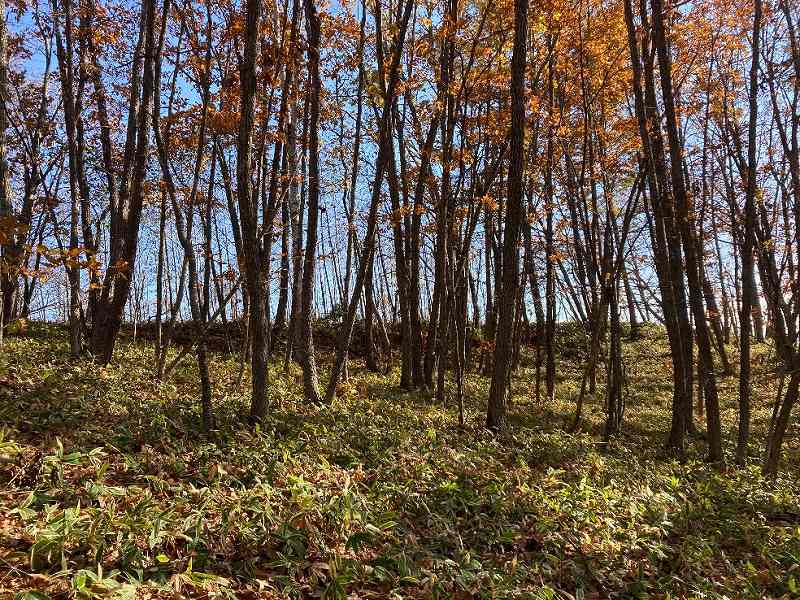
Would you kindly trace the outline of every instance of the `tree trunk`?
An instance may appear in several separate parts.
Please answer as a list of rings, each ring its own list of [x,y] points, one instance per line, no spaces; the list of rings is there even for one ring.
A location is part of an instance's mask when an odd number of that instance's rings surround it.
[[[667,45],[662,0],[652,0],[654,33],[654,44],[658,54],[661,88],[664,104],[671,170],[672,191],[675,196],[678,214],[678,220],[686,262],[686,269],[691,310],[694,317],[699,361],[704,373],[707,427],[709,450],[708,460],[722,463],[721,428],[714,363],[707,320],[702,298],[701,272],[703,267],[697,253],[697,245],[694,226],[690,220],[693,211],[686,191],[683,173],[682,149],[673,97],[671,55]],[[691,407],[687,406],[687,419],[692,419]],[[691,360],[687,367],[691,372]]]
[[[755,290],[755,272],[754,264],[756,213],[755,207],[757,158],[756,133],[758,110],[758,79],[762,6],[761,0],[754,0],[753,36],[752,41],[752,58],[749,87],[750,99],[749,105],[748,150],[748,166],[747,170],[744,229],[744,242],[742,246],[742,279],[743,289],[740,321],[739,424],[736,451],[736,463],[743,466],[746,462],[749,438],[751,413],[750,388],[751,364],[751,319],[758,299]]]
[[[520,227],[525,214],[523,190],[524,167],[525,101],[524,97],[527,41],[527,20],[528,0],[514,0],[514,42],[511,67],[512,80],[511,85],[511,137],[507,211],[503,250],[503,299],[500,305],[498,329],[494,355],[494,365],[490,389],[487,414],[487,427],[494,430],[500,430],[506,427],[507,382],[511,365],[512,333],[517,302],[518,272],[517,247]]]
[[[140,22],[140,41],[137,46],[133,63],[127,136],[120,180],[120,188],[110,207],[111,225],[109,262],[103,284],[103,290],[97,306],[97,317],[92,334],[91,347],[96,358],[103,364],[109,363],[112,358],[115,344],[123,318],[124,308],[129,296],[136,261],[140,224],[145,194],[145,179],[148,163],[151,114],[153,110],[154,71],[161,58],[161,49],[156,47],[155,34],[155,0],[143,0]]]
[[[265,417],[268,406],[267,371],[267,326],[266,303],[260,241],[258,234],[258,206],[255,200],[251,178],[252,138],[255,116],[256,68],[257,42],[261,9],[261,0],[246,0],[244,43],[244,53],[239,65],[240,89],[240,118],[237,141],[237,196],[242,234],[242,247],[248,303],[249,322],[248,327],[251,343],[252,396],[249,417],[252,422],[259,422]]]
[[[316,264],[319,211],[319,128],[320,98],[322,83],[319,72],[320,50],[320,20],[314,0],[305,0],[308,66],[310,83],[309,122],[308,148],[309,152],[308,197],[308,211],[301,297],[302,309],[300,316],[300,352],[306,401],[316,405],[321,402],[313,342],[313,322],[314,302],[313,298]]]

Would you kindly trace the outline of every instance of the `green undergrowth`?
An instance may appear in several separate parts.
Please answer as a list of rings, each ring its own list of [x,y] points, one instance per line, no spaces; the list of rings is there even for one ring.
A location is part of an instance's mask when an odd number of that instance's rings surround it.
[[[270,415],[260,427],[247,427],[240,418],[247,410],[247,375],[241,385],[236,357],[214,356],[211,365],[218,430],[201,435],[195,365],[187,359],[167,382],[155,380],[151,347],[124,343],[110,367],[69,359],[64,332],[35,325],[26,335],[7,339],[0,360],[0,597],[33,600],[64,598],[729,598],[800,597],[800,494],[797,425],[790,429],[784,471],[775,481],[762,478],[757,467],[777,383],[769,347],[759,347],[755,367],[756,406],[750,466],[720,470],[703,462],[704,442],[693,437],[682,465],[662,453],[671,400],[667,347],[658,329],[646,329],[643,339],[623,345],[628,379],[624,431],[606,447],[599,442],[603,417],[601,372],[596,396],[588,400],[578,433],[568,433],[585,357],[567,334],[561,335],[557,393],[554,403],[536,403],[533,371],[527,353],[514,380],[509,432],[496,438],[482,427],[489,381],[473,372],[466,382],[466,426],[459,427],[455,406],[437,406],[425,393],[398,393],[398,375],[367,374],[358,363],[331,408],[305,403],[299,369],[275,364],[270,371]],[[728,453],[735,443],[736,379],[720,378]]]

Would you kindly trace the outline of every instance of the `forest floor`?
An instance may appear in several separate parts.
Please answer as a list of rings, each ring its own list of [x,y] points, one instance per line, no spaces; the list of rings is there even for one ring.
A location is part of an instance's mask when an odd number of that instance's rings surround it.
[[[703,462],[704,441],[691,438],[685,464],[665,457],[662,448],[670,420],[670,367],[665,339],[658,328],[646,328],[640,340],[623,344],[629,382],[623,431],[607,448],[600,443],[603,415],[602,397],[589,400],[580,432],[567,434],[585,357],[566,327],[559,338],[557,399],[553,404],[536,404],[529,354],[514,379],[510,432],[497,438],[483,429],[488,380],[472,372],[467,380],[466,426],[459,427],[455,405],[439,406],[423,393],[398,393],[398,374],[374,375],[353,364],[351,378],[331,408],[304,403],[300,370],[293,364],[285,375],[281,363],[271,368],[271,410],[263,428],[247,428],[239,419],[247,407],[247,379],[239,386],[237,358],[216,353],[211,365],[218,427],[212,438],[200,433],[196,366],[187,359],[166,383],[155,380],[151,345],[121,342],[114,365],[104,367],[70,359],[64,330],[32,324],[25,334],[8,338],[0,354],[0,599],[36,600],[66,598],[732,598],[800,597],[800,433],[796,418],[789,432],[781,477],[766,481],[759,473],[760,454],[777,384],[773,353],[766,344],[758,347],[754,366],[755,404],[751,466],[721,471]],[[731,464],[736,424],[736,378],[720,378],[726,451]]]

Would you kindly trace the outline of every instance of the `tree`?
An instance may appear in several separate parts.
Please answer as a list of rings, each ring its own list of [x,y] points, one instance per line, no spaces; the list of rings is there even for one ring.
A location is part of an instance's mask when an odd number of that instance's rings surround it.
[[[528,6],[526,0],[514,0],[514,43],[511,72],[512,76],[511,91],[512,97],[510,163],[506,223],[503,236],[503,300],[499,307],[498,331],[495,345],[494,362],[487,415],[487,426],[492,429],[503,429],[506,425],[506,408],[508,388],[508,380],[511,364],[511,331],[515,318],[518,283],[518,242],[521,224],[524,216],[523,180],[524,176],[525,100],[525,73],[527,42],[527,18]]]
[[[314,304],[313,299],[313,289],[316,263],[319,210],[320,177],[319,170],[319,127],[320,97],[322,84],[319,71],[320,51],[320,18],[313,0],[305,0],[308,65],[311,90],[309,110],[309,161],[308,212],[302,286],[300,324],[301,358],[304,376],[304,387],[307,401],[313,404],[321,403],[312,334]]]
[[[256,74],[256,57],[261,8],[261,0],[246,0],[243,58],[239,64],[240,93],[236,175],[237,187],[236,194],[241,222],[242,238],[242,250],[248,299],[252,384],[252,399],[250,409],[250,420],[256,422],[264,419],[268,407],[267,320],[264,290],[263,260],[258,232],[258,204],[254,196],[251,178],[252,139],[255,116]]]
[[[103,288],[96,308],[97,312],[91,338],[91,349],[101,364],[110,362],[123,317],[123,312],[129,296],[136,260],[145,190],[145,179],[149,154],[150,127],[153,102],[154,72],[161,55],[156,45],[155,0],[143,0],[140,18],[139,35],[131,68],[129,105],[123,161],[118,180],[112,179],[119,187],[117,194],[111,191],[110,216],[110,247],[108,265],[102,284]],[[114,169],[108,163],[109,171]]]

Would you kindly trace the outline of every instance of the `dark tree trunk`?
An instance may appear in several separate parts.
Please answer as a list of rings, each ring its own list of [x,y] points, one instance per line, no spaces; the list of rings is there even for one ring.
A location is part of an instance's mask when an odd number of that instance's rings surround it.
[[[155,39],[155,0],[144,0],[142,7],[140,25],[140,42],[137,46],[133,63],[127,136],[123,161],[119,193],[112,197],[109,262],[103,284],[103,290],[97,305],[97,313],[92,334],[91,346],[94,354],[101,363],[106,364],[111,361],[135,269],[140,224],[145,193],[144,184],[148,162],[151,114],[153,110],[154,71],[161,55]],[[109,156],[107,161],[111,163],[113,159]]]
[[[308,65],[310,84],[308,150],[309,148],[308,207],[305,253],[304,257],[300,321],[300,352],[306,401],[316,405],[321,402],[312,334],[314,305],[313,296],[317,257],[317,245],[319,210],[319,129],[320,97],[322,85],[319,69],[320,53],[320,20],[314,0],[305,0]]]
[[[400,60],[413,1],[408,0],[404,6],[403,13],[394,38],[391,64],[389,68],[386,89],[380,123],[378,150],[376,161],[370,210],[367,219],[367,229],[364,242],[362,246],[359,267],[348,309],[337,340],[337,352],[325,394],[326,401],[331,402],[335,396],[338,383],[344,364],[352,336],[352,332],[359,300],[365,284],[367,266],[375,251],[375,242],[377,234],[377,223],[383,177],[387,166],[390,141],[391,98],[393,98],[399,77]],[[375,16],[379,28],[380,18],[380,10],[376,10]],[[377,40],[381,40],[381,33]]]
[[[755,269],[754,265],[756,214],[755,204],[757,156],[756,141],[756,132],[758,112],[758,82],[760,35],[762,8],[761,0],[754,0],[753,36],[752,41],[752,58],[749,88],[750,98],[749,107],[750,111],[748,133],[748,159],[744,223],[744,238],[742,248],[743,290],[740,319],[739,425],[736,450],[736,463],[743,466],[747,458],[751,413],[750,363],[751,355],[751,321],[755,306],[758,301],[755,289]]]
[[[268,406],[267,339],[267,325],[265,285],[262,267],[261,245],[258,233],[258,204],[255,199],[251,177],[252,139],[255,117],[256,71],[256,57],[258,49],[258,34],[261,10],[261,0],[246,0],[244,43],[243,57],[239,64],[240,90],[240,117],[237,140],[237,163],[236,168],[238,211],[241,224],[242,248],[248,304],[248,330],[250,338],[251,360],[252,394],[249,418],[253,422],[259,422],[265,417]]]
[[[503,290],[503,299],[500,307],[494,357],[494,366],[490,389],[487,414],[487,427],[494,430],[506,428],[507,385],[512,356],[512,331],[517,303],[518,271],[518,254],[517,247],[520,228],[525,215],[523,188],[524,167],[525,105],[525,77],[527,42],[527,19],[528,5],[527,0],[514,0],[515,23],[511,73],[512,78],[511,87],[512,104],[511,111],[511,137],[507,211],[503,250],[504,255]]]
[[[693,212],[686,189],[683,173],[683,159],[672,87],[672,67],[670,51],[667,45],[662,0],[652,0],[654,33],[654,44],[658,54],[660,75],[671,166],[671,181],[678,212],[677,216],[685,255],[690,304],[695,323],[698,356],[704,375],[704,385],[709,451],[708,460],[720,463],[724,460],[721,443],[721,425],[713,357],[709,332],[702,296],[702,263],[697,254],[698,245],[695,239],[695,228],[690,219]],[[689,405],[686,415],[691,420],[692,414]],[[691,371],[691,361],[687,361],[689,371]]]

